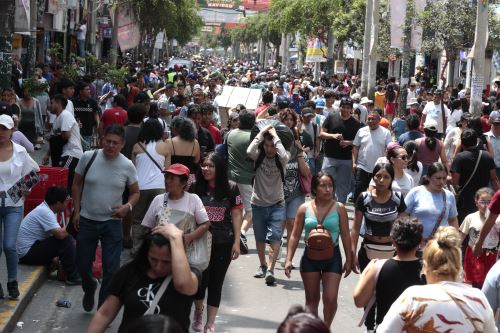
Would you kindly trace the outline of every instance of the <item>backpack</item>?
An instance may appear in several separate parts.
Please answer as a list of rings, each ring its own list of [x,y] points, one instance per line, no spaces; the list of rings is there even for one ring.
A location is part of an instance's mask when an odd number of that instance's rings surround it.
[[[275,160],[276,165],[280,172],[282,182],[285,183],[285,177],[283,167],[278,155],[277,153],[274,158]],[[257,159],[256,159],[254,167],[254,171],[258,171],[257,170],[262,163],[265,157],[265,153],[262,151],[261,151]]]
[[[323,226],[324,221],[336,203],[337,202],[333,201],[327,210],[324,216],[320,219],[315,208],[311,203],[311,207],[317,220],[317,224],[315,228],[310,231],[306,242],[307,244],[307,257],[311,260],[319,261],[328,260],[332,259],[334,255],[334,242],[331,236],[329,231],[325,229],[324,224]]]

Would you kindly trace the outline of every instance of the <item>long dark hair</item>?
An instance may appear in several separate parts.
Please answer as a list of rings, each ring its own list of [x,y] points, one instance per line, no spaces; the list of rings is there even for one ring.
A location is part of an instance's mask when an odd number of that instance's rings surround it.
[[[329,333],[330,331],[326,324],[320,319],[315,315],[309,312],[303,307],[299,305],[293,305],[290,309],[286,317],[277,329],[277,333]]]
[[[437,140],[435,137],[437,133],[437,132],[432,130],[426,129],[424,127],[425,139],[425,145],[431,150],[435,150],[437,145]]]
[[[418,162],[418,145],[415,141],[411,140],[404,143],[403,147],[411,157],[408,162],[407,168],[412,171],[414,172],[418,172],[419,171]]]
[[[215,196],[216,200],[221,201],[229,197],[230,191],[228,175],[228,170],[226,161],[223,157],[216,153],[212,152],[207,155],[201,162],[200,165],[202,165],[204,161],[210,160],[214,164],[215,168]],[[205,195],[208,191],[208,183],[203,176],[201,168],[198,169],[194,191],[200,197]]]
[[[156,142],[162,139],[163,133],[163,128],[161,123],[159,119],[153,118],[149,118],[146,122],[142,124],[138,137],[138,142],[144,142],[147,144],[151,142]]]

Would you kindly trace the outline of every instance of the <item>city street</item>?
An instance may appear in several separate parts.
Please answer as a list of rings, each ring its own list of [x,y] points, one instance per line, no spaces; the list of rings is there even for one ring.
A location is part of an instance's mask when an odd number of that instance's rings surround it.
[[[282,266],[278,263],[276,269],[277,285],[270,287],[265,285],[264,280],[253,278],[253,274],[258,265],[252,229],[248,237],[250,248],[250,254],[242,256],[231,264],[224,285],[221,307],[216,322],[217,332],[243,332],[248,333],[275,332],[291,305],[304,303],[304,293],[299,271],[294,269],[291,280],[285,277]],[[16,328],[15,332],[45,333],[52,332],[84,332],[95,311],[91,313],[85,313],[81,304],[83,293],[80,287],[76,286],[70,287],[61,282],[48,280],[39,290],[24,313],[20,320],[24,323],[22,329]],[[338,311],[332,326],[332,332],[363,332],[362,328],[358,328],[357,324],[363,313],[360,309],[355,308],[352,298],[352,293],[359,276],[352,273],[347,279],[343,279],[340,286]],[[56,300],[69,300],[72,304],[71,308],[61,308],[55,306]],[[294,264],[298,267],[303,248],[302,241],[294,259]],[[117,332],[122,313],[112,324],[108,332]],[[122,254],[122,261],[126,262],[130,257],[127,249]]]

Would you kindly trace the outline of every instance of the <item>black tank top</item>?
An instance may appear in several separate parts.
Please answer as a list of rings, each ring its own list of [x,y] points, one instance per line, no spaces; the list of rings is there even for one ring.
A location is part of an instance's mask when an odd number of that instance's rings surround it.
[[[408,261],[401,261],[393,259],[389,259],[382,267],[376,285],[376,298],[377,314],[376,323],[379,324],[383,321],[385,315],[393,303],[402,293],[407,288],[414,285],[422,285],[426,283],[421,277],[422,266],[420,260]]]
[[[192,174],[196,173],[196,164],[194,161],[194,156],[192,156],[194,152],[195,144],[197,143],[193,142],[193,148],[191,154],[191,156],[188,156],[176,155],[175,151],[175,147],[172,138],[171,140],[172,147],[173,149],[173,153],[171,157],[171,164],[173,164],[177,163],[182,164],[189,168]]]

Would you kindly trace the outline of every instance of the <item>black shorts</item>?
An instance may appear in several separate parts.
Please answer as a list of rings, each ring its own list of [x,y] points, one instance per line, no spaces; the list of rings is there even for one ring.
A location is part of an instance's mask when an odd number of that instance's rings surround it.
[[[334,249],[334,255],[332,259],[319,261],[309,259],[307,256],[307,247],[305,248],[304,253],[301,259],[300,264],[300,272],[308,273],[312,272],[329,273],[333,273],[342,274],[342,258],[339,246],[337,245]]]

